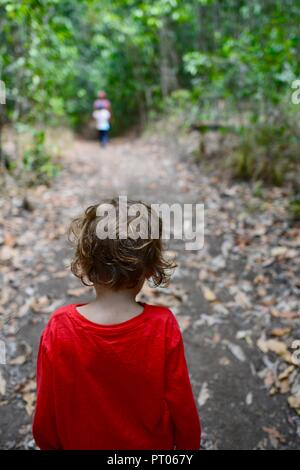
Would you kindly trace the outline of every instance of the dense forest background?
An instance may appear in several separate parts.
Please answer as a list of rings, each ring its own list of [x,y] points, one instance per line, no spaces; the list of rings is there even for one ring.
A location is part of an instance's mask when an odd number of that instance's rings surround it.
[[[105,89],[113,104],[113,132],[117,134],[135,126],[143,128],[148,121],[164,114],[181,116],[181,122],[185,127],[194,126],[203,134],[215,128],[223,136],[234,135],[236,144],[229,163],[233,176],[280,184],[290,180],[296,195],[295,212],[299,211],[297,182],[293,176],[299,161],[299,105],[292,104],[292,93],[297,94],[297,80],[300,76],[300,43],[299,34],[300,4],[293,0],[254,0],[250,2],[239,0],[155,0],[151,1],[129,0],[83,0],[79,2],[68,0],[25,0],[21,2],[0,0],[0,77],[6,88],[6,105],[1,107],[0,130],[8,123],[17,133],[32,132],[34,144],[21,155],[23,169],[42,166],[50,174],[55,173],[43,149],[44,142],[43,127],[51,125],[67,125],[81,131],[90,119],[92,104],[98,90]],[[15,162],[6,160],[6,166],[14,167]],[[2,152],[2,163],[6,159]]]

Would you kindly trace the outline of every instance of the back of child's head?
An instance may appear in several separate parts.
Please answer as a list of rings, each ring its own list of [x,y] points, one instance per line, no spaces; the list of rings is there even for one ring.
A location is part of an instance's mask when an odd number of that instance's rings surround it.
[[[166,285],[170,277],[170,270],[174,267],[174,263],[164,258],[162,236],[162,221],[158,214],[148,205],[139,201],[126,201],[116,198],[88,207],[81,216],[72,221],[69,231],[69,238],[75,248],[74,258],[71,265],[71,270],[85,285],[104,286],[111,289],[117,290],[134,288],[141,284],[145,279],[151,280],[155,286]]]

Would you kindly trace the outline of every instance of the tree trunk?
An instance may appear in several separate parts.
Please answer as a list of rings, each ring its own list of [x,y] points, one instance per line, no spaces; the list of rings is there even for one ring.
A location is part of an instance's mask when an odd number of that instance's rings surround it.
[[[159,40],[160,62],[160,82],[161,90],[163,98],[166,98],[170,93],[172,91],[178,88],[177,74],[178,66],[178,60],[175,47],[173,34],[169,27],[168,27],[166,19],[165,19],[159,31]]]

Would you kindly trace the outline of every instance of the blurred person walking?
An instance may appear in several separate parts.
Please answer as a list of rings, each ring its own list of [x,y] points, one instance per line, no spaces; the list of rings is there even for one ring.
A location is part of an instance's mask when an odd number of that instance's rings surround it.
[[[111,104],[109,99],[107,99],[106,92],[104,91],[100,91],[99,90],[97,99],[94,102],[94,110],[102,108],[104,108],[111,112]]]
[[[93,109],[94,107],[93,116],[96,121],[96,127],[98,131],[99,140],[102,147],[105,147],[108,142],[109,138],[109,132],[111,125],[110,126],[111,116],[111,104],[109,99],[108,101],[105,91],[99,91],[97,99],[94,102]]]
[[[103,107],[99,107],[99,108],[94,110],[93,115],[94,118],[96,122],[96,127],[98,131],[98,135],[100,144],[104,148],[108,142],[109,138],[110,122],[111,114],[109,110]]]

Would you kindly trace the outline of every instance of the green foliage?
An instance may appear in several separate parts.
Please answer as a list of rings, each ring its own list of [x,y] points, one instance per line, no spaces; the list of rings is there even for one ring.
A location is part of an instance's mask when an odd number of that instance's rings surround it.
[[[241,131],[240,141],[232,157],[230,163],[234,177],[250,180],[264,181],[270,183],[281,186],[284,183],[285,179],[294,168],[297,163],[299,151],[297,139],[286,122],[275,122],[271,124],[268,123],[256,124]]]
[[[5,107],[5,121],[13,124],[24,123],[39,127],[55,124],[70,124],[76,128],[83,126],[90,120],[93,102],[99,90],[105,89],[113,105],[112,130],[116,133],[138,124],[145,124],[149,115],[166,112],[176,115],[182,113],[186,127],[193,121],[210,120],[226,123],[228,117],[238,120],[240,125],[250,129],[241,138],[233,163],[234,175],[246,178],[260,178],[280,184],[295,159],[295,130],[288,120],[277,123],[278,110],[286,112],[290,98],[292,81],[300,76],[300,40],[299,35],[300,3],[293,0],[255,0],[248,2],[241,0],[100,0],[84,0],[77,2],[70,0],[0,0],[0,78],[6,83],[7,103]],[[292,113],[297,113],[295,105]]]
[[[300,193],[296,193],[291,199],[290,201],[289,208],[291,214],[294,220],[299,221],[300,221]]]
[[[92,103],[98,90],[106,89],[114,105],[114,127],[118,129],[130,126],[152,109],[161,109],[163,100],[177,89],[189,89],[202,111],[204,102],[214,103],[218,99],[223,99],[237,108],[250,109],[256,116],[269,111],[270,104],[278,105],[291,83],[300,73],[298,24],[300,16],[300,7],[293,1],[284,2],[256,0],[247,4],[239,0],[186,0],[153,0],[149,2],[138,0],[84,0],[77,2],[70,0],[29,0],[18,2],[11,0],[0,0],[0,73],[9,93],[7,111],[10,119],[56,123],[66,120],[78,126],[90,116]]]
[[[51,156],[48,152],[46,148],[45,141],[45,134],[43,131],[39,131],[33,130],[32,135],[32,141],[27,147],[24,153],[22,162],[22,166],[25,171],[34,174],[34,181],[38,183],[47,183],[51,179],[56,176],[60,168],[52,162]]]

